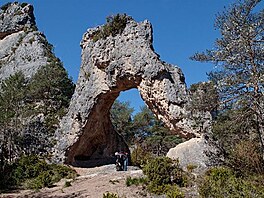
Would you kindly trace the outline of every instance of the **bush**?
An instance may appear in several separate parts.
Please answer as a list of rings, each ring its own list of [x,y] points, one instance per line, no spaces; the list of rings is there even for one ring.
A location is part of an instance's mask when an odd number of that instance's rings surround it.
[[[6,11],[7,10],[9,6],[11,6],[12,3],[8,2],[10,3],[7,3],[2,6],[1,7],[0,9],[4,11]]]
[[[103,194],[103,198],[119,198],[118,194],[113,193],[109,192]]]
[[[169,198],[184,198],[184,194],[179,190],[178,186],[174,185],[172,186],[170,186],[167,191],[166,193],[166,197]]]
[[[142,147],[141,146],[137,146],[137,148],[135,148],[131,154],[131,162],[133,166],[137,166],[141,168],[143,168],[147,163],[153,159],[153,156],[148,152],[144,150],[146,149],[142,149]]]
[[[156,194],[163,194],[169,191],[170,188],[172,184],[177,184],[181,186],[185,186],[187,181],[187,177],[181,168],[179,168],[179,163],[177,160],[173,160],[167,157],[159,157],[150,161],[143,169],[144,174],[147,176],[148,182],[148,186],[147,186],[149,191]]]
[[[15,186],[19,186],[24,184],[24,187],[32,189],[39,189],[45,187],[49,187],[56,182],[63,178],[74,178],[77,176],[76,172],[68,167],[61,165],[51,164],[47,164],[44,160],[40,160],[37,156],[23,156],[15,163],[10,166],[7,172],[5,172],[5,177],[3,178],[0,177],[1,180],[0,183],[5,183],[4,179],[8,179],[7,185],[1,185],[1,189],[8,187]]]
[[[64,187],[68,187],[72,186],[70,181],[65,181]]]
[[[264,165],[260,150],[260,148],[254,142],[247,140],[243,141],[241,141],[235,145],[230,154],[227,160],[227,164],[229,167],[233,167],[235,171],[245,175],[246,174],[250,175],[250,174],[254,173],[258,173],[259,174],[263,173]]]
[[[263,186],[257,186],[250,182],[241,178],[237,177],[236,176],[231,169],[220,167],[216,167],[218,168],[213,168],[208,171],[205,176],[202,183],[199,187],[199,192],[201,196],[206,198],[209,197],[214,198],[223,197],[227,198],[240,197],[264,197],[264,190]]]
[[[53,183],[53,175],[52,171],[43,171],[45,172],[41,172],[38,177],[32,179],[25,182],[25,187],[30,189],[34,189],[36,190],[46,187],[51,187]]]
[[[127,177],[126,180],[126,186],[136,185],[137,186],[142,184],[146,184],[147,180],[146,182],[146,178],[141,177],[139,178],[135,178]]]
[[[44,160],[40,160],[37,156],[22,156],[17,163],[14,164],[14,168],[12,172],[13,178],[16,184],[18,185],[27,179],[29,179],[37,177],[40,173],[45,171],[49,169],[48,166],[48,165]]]
[[[116,15],[107,17],[107,23],[98,30],[93,34],[93,42],[95,42],[99,40],[100,39],[105,39],[109,36],[116,36],[117,34],[121,34],[125,28],[128,21],[133,19],[125,14],[118,14]]]

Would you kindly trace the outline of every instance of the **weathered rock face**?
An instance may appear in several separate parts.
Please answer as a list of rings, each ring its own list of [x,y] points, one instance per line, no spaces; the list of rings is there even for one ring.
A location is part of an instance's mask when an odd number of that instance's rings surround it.
[[[156,116],[160,119],[172,130],[183,136],[188,137],[194,136],[194,132],[188,125],[187,113],[185,109],[188,99],[184,76],[180,68],[166,63],[160,60],[158,55],[154,52],[152,44],[152,29],[151,24],[147,21],[139,23],[129,19],[125,28],[121,34],[93,41],[93,36],[100,28],[94,28],[87,31],[84,35],[81,43],[82,51],[82,64],[75,92],[71,101],[68,114],[62,120],[60,124],[60,128],[56,133],[58,142],[54,152],[54,161],[76,165],[80,164],[79,160],[95,160],[106,159],[112,156],[115,151],[127,148],[122,139],[114,130],[109,117],[109,110],[121,91],[125,91],[134,88],[138,89],[143,99]]]
[[[27,89],[23,99],[19,97],[13,102],[7,95],[4,89],[0,88],[1,95],[6,100],[10,99],[10,107],[18,104],[19,111],[14,116],[10,116],[8,120],[9,124],[6,128],[3,124],[0,133],[0,142],[2,149],[8,151],[9,147],[6,141],[9,137],[13,137],[13,133],[23,141],[23,148],[19,146],[12,150],[13,154],[7,157],[16,159],[18,155],[23,153],[22,149],[26,149],[28,153],[36,153],[40,155],[50,151],[52,135],[57,127],[55,124],[61,114],[67,106],[70,97],[74,87],[72,83],[59,60],[55,56],[52,51],[52,47],[48,42],[44,35],[38,31],[36,29],[32,6],[25,3],[8,3],[0,8],[0,85],[6,79],[12,75],[22,72],[25,76],[25,82],[23,82],[23,88]],[[14,91],[20,91],[21,89],[16,87],[22,87],[22,85],[13,80],[11,84]],[[49,79],[50,85],[48,85],[41,80]],[[1,101],[1,110],[6,108],[5,104]],[[10,131],[6,137],[6,131]],[[57,82],[62,82],[60,86]],[[62,90],[66,87],[67,91]],[[52,119],[52,123],[48,121]]]
[[[36,28],[35,18],[33,12],[33,6],[30,5],[25,3],[21,4],[17,3],[10,3],[3,5],[0,10],[0,39],[2,39],[8,35],[16,32],[28,29]]]
[[[10,3],[0,9],[0,81],[21,70],[25,75],[28,78],[32,77],[40,67],[47,64],[49,55],[52,53],[47,41],[44,35],[38,31],[36,31],[35,20],[33,13],[33,7],[28,4]]]
[[[197,138],[193,138],[176,146],[175,148],[171,148],[167,154],[167,158],[168,157],[172,159],[179,159],[179,162],[181,167],[186,170],[188,166],[195,166],[194,172],[197,173],[202,173],[206,170],[208,166],[209,158],[207,157],[205,152],[209,150],[210,149],[204,137],[201,137]]]

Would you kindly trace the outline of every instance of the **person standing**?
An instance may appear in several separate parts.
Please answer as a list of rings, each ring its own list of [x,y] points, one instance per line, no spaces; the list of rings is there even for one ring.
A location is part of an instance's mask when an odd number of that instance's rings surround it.
[[[124,171],[127,171],[128,163],[128,153],[124,153],[123,155],[124,167]]]

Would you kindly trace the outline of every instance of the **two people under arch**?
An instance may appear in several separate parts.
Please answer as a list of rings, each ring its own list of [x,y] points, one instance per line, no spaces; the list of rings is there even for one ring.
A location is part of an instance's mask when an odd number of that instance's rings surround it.
[[[121,152],[115,152],[116,162],[116,170],[119,171],[127,171],[128,161],[128,153],[120,151]]]

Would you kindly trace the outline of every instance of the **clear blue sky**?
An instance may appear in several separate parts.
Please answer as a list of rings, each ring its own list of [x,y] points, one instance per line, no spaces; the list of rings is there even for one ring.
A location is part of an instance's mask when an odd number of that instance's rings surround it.
[[[20,1],[18,2],[27,2],[34,5],[37,24],[40,31],[44,32],[49,42],[55,46],[55,53],[62,61],[69,74],[76,83],[81,62],[80,56],[81,52],[79,44],[84,33],[89,28],[104,24],[107,16],[118,13],[126,13],[131,16],[137,21],[142,21],[147,19],[152,23],[154,31],[154,46],[155,50],[160,56],[163,61],[177,65],[182,69],[185,76],[187,85],[189,86],[194,83],[207,80],[206,72],[210,71],[214,67],[211,65],[192,61],[188,58],[196,52],[212,48],[214,41],[219,35],[218,31],[213,26],[216,13],[223,11],[224,6],[228,6],[236,1],[234,0],[36,0]],[[118,98],[121,100],[130,100],[132,106],[138,111],[138,105],[144,104],[139,98],[138,91],[127,91]],[[10,1],[0,0],[1,5]]]

